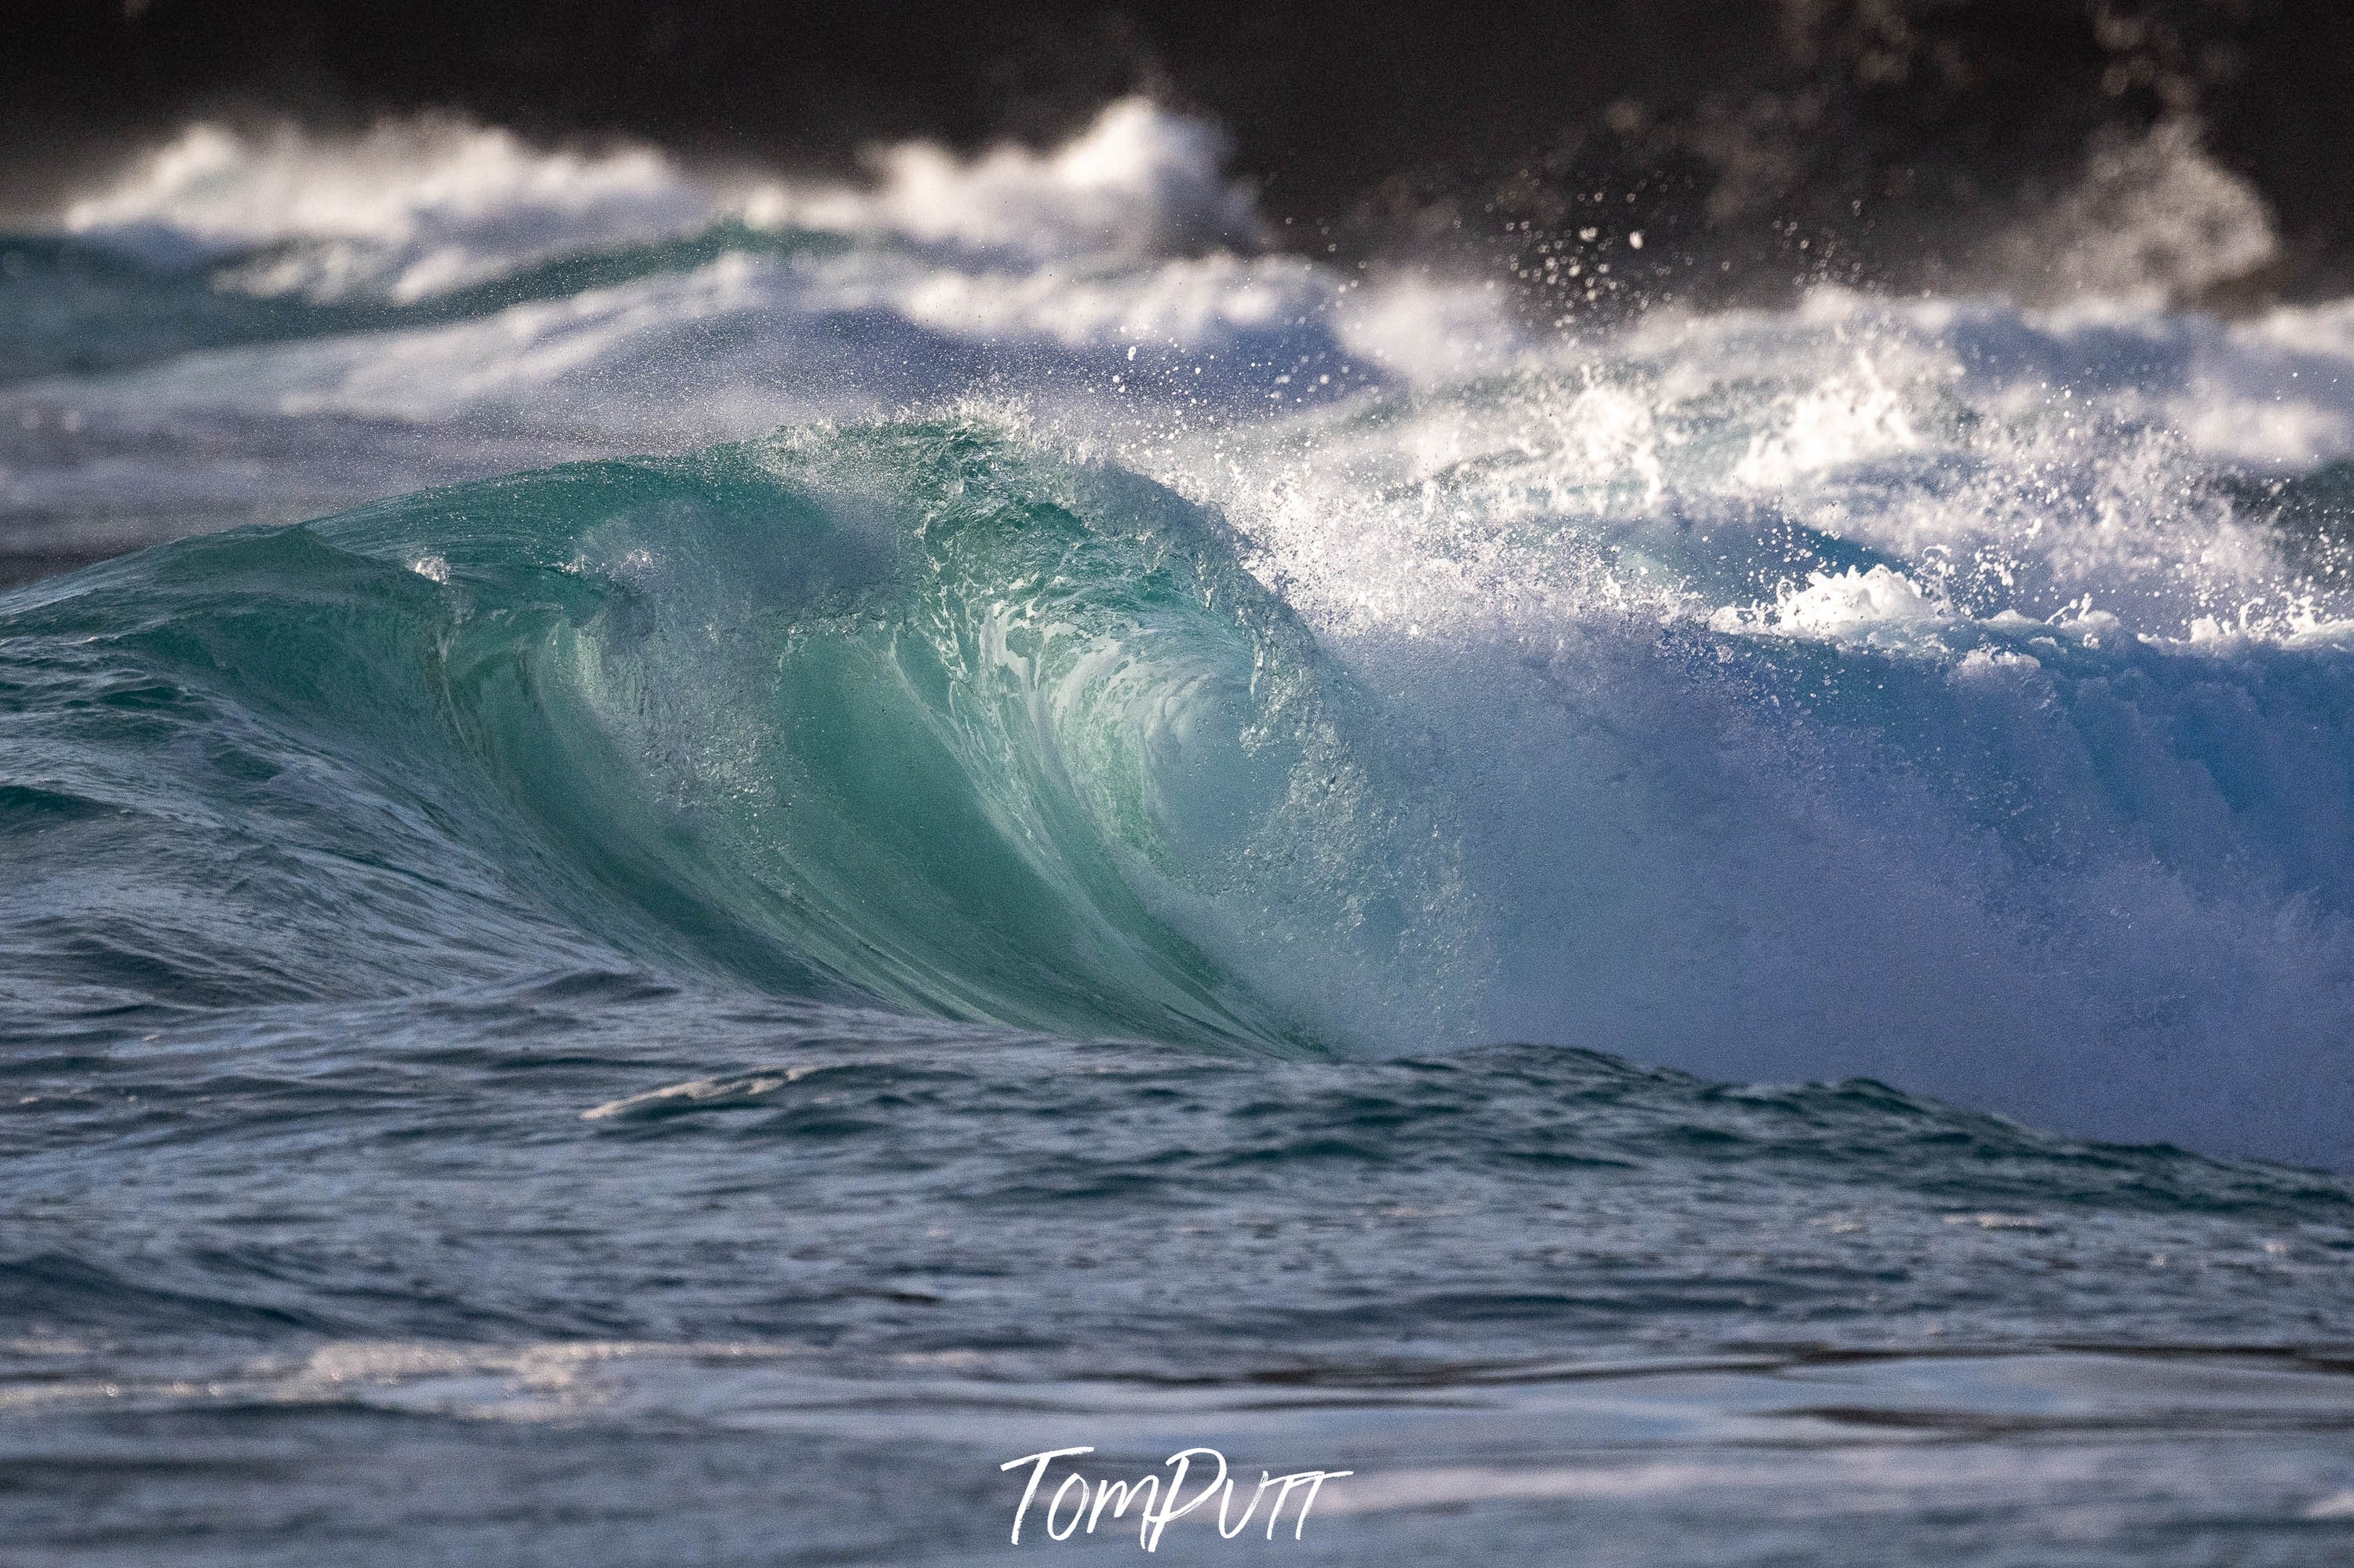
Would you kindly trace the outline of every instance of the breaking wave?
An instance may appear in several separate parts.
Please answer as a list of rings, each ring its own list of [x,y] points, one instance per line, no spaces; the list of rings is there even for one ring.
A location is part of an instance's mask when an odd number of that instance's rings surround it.
[[[644,148],[553,153],[478,126],[424,121],[343,140],[197,128],[4,249],[0,417],[13,511],[69,543],[134,513],[176,534],[413,491],[304,527],[191,540],[0,599],[12,893],[0,896],[19,1000],[76,1016],[202,1001],[382,994],[609,960],[688,967],[790,992],[1056,1031],[1275,1051],[1390,1050],[1505,1038],[1569,1043],[1750,1080],[1865,1075],[2074,1129],[2339,1162],[2354,1156],[2344,1036],[2354,1013],[2354,606],[2346,587],[2354,303],[2306,304],[2224,322],[2129,288],[2035,309],[1997,299],[1894,301],[1826,286],[1796,311],[1685,313],[1541,332],[1487,280],[1336,268],[1275,249],[1208,129],[1131,101],[1059,150],[894,151],[858,185],[695,172]],[[1624,274],[1641,237],[1596,228],[1535,263],[1574,291]],[[2255,232],[2263,215],[2216,197],[2198,211]]]

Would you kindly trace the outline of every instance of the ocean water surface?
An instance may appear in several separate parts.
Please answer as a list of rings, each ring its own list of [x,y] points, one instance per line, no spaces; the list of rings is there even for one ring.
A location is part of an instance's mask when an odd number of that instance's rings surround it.
[[[0,248],[0,1508],[10,1563],[909,1563],[1137,1552],[1131,1523],[1013,1543],[1021,1455],[1087,1445],[1096,1474],[1136,1477],[1204,1445],[1242,1474],[1349,1470],[1270,1539],[1176,1520],[1156,1555],[1403,1563],[1474,1549],[1516,1563],[2317,1564],[2354,1550],[2354,301],[2226,319],[2171,307],[2128,266],[2065,306],[1816,289],[1789,311],[1606,311],[1642,237],[1596,227],[1545,260],[1559,318],[1491,279],[1323,264],[1278,249],[1204,126],[1132,100],[1050,152],[889,150],[858,187],[695,171],[648,150],[553,153],[482,126],[426,119],[345,138],[193,127]]]

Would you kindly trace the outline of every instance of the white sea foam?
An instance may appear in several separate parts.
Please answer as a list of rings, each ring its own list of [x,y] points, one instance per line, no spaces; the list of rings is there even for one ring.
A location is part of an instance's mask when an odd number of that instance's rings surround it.
[[[2335,733],[2331,666],[2273,667],[2282,651],[2329,648],[2354,603],[2285,555],[2271,527],[2211,482],[2217,460],[2158,412],[2138,348],[2173,318],[2116,308],[2105,320],[1993,304],[1894,304],[1827,292],[1797,313],[1667,319],[1526,356],[1506,376],[1136,446],[1135,460],[1224,509],[1246,529],[1262,570],[1364,680],[1435,735],[1433,755],[1458,759],[1469,866],[1499,954],[1489,1033],[1591,1043],[1729,1076],[1869,1075],[2066,1126],[2275,1151],[2338,1150],[2348,1101],[2313,1079],[2354,996],[2346,867],[2312,822],[2341,821],[2343,760],[2326,739],[2276,750],[2295,732]],[[2231,353],[2231,329],[2198,328],[2206,353]]]
[[[543,256],[677,232],[711,216],[714,196],[651,148],[626,146],[593,153],[535,148],[510,132],[450,117],[387,122],[355,137],[315,134],[283,125],[258,132],[200,122],[137,162],[108,186],[71,203],[61,218],[67,231],[122,244],[166,262],[207,255],[262,252],[235,281],[255,293],[302,293],[320,300],[378,294],[407,302],[487,279]]]
[[[1080,256],[1146,258],[1253,245],[1265,236],[1248,191],[1220,173],[1227,149],[1225,137],[1204,122],[1169,112],[1143,98],[1114,101],[1073,140],[1044,153],[1008,143],[968,160],[936,143],[918,142],[881,149],[871,156],[876,178],[868,187],[776,183],[751,195],[744,210],[753,223],[854,234],[872,233],[1037,260]]]
[[[1865,570],[1849,567],[1844,572],[1813,571],[1803,587],[1784,588],[1774,605],[1748,612],[1735,606],[1721,607],[1710,619],[1711,629],[1727,632],[1769,631],[1789,636],[1820,638],[1868,646],[1902,648],[1914,645],[1921,632],[1942,626],[1953,617],[1950,608],[1925,591],[1911,579],[1882,564]]]
[[[252,291],[336,299],[366,294],[414,302],[553,254],[660,238],[731,216],[761,228],[803,229],[944,248],[1024,272],[1054,261],[1101,259],[1135,262],[1256,247],[1266,237],[1247,190],[1222,174],[1225,140],[1211,127],[1135,98],[1114,102],[1069,143],[1044,153],[1008,143],[969,159],[926,142],[878,150],[870,183],[759,181],[695,173],[652,147],[621,143],[593,149],[534,146],[509,132],[446,115],[382,122],[360,134],[319,133],[285,123],[256,131],[197,122],[64,209],[66,231],[126,247],[164,263],[260,251],[232,282]]]

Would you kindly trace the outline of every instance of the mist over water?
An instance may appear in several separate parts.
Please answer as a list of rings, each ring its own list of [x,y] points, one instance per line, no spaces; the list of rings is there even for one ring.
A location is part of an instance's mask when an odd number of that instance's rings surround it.
[[[721,1475],[742,1433],[790,1427],[825,1476],[862,1475],[875,1432],[826,1425],[832,1378],[1014,1383],[1150,1436],[1193,1408],[1080,1393],[1099,1374],[1175,1387],[1204,1356],[1235,1362],[1196,1416],[1233,1425],[1251,1389],[1508,1386],[1446,1466],[1342,1505],[1407,1532],[1427,1506],[1585,1494],[1592,1474],[1489,1467],[1562,1413],[1564,1365],[1739,1354],[1744,1376],[1808,1379],[1839,1356],[2084,1355],[2051,1377],[2119,1432],[2197,1401],[2101,1358],[2190,1345],[2245,1353],[2212,1428],[2336,1407],[2349,1190],[2354,1145],[2353,301],[2192,309],[2276,254],[2271,212],[2182,117],[2091,148],[2073,181],[1983,241],[1983,288],[1898,297],[1823,266],[1793,307],[1638,303],[1663,241],[1628,217],[1532,230],[1511,270],[1322,253],[1281,232],[1206,122],[1129,97],[1055,146],[878,147],[859,181],[704,166],[642,144],[557,149],[451,115],[341,132],[191,123],[0,247],[0,984],[29,1240],[0,1259],[0,1299],[27,1322],[0,1411],[137,1409],[199,1430],[221,1401],[367,1424],[387,1413],[684,1424]],[[1692,1538],[1744,1540],[1736,1449],[1762,1433],[1918,1403],[1905,1372],[1858,1372],[1831,1418],[1708,1385]],[[2245,1505],[2293,1552],[2339,1517],[2309,1453],[2223,1445],[2215,1483],[2157,1482],[2152,1520]],[[1918,1372],[1974,1421],[2012,1397],[1947,1369]],[[2023,1460],[1970,1485],[2077,1491]],[[477,1252],[467,1205],[493,1191],[501,1251]],[[155,1183],[152,1208],[106,1197],[115,1165]],[[1871,1513],[1894,1482],[1853,1475],[1839,1506]],[[1328,1411],[1278,1431],[1371,1443]],[[1967,1555],[1909,1502],[1919,1549]],[[1986,1500],[1971,1551],[2017,1543]]]

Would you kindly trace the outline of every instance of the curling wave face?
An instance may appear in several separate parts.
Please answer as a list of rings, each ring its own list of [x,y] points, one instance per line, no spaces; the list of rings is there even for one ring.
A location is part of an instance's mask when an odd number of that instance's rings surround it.
[[[967,422],[808,432],[665,462],[589,464],[386,503],[291,532],[194,542],[29,592],[7,623],[26,845],[56,883],[29,902],[90,897],[109,908],[19,948],[13,977],[103,974],[158,1001],[226,985],[235,1000],[382,993],[457,958],[452,975],[561,964],[580,942],[610,941],[639,959],[717,967],[788,991],[1087,1034],[1122,1033],[1270,1048],[1355,1039],[1375,998],[1387,1026],[1453,991],[1455,869],[1413,778],[1384,776],[1376,723],[1296,619],[1239,567],[1218,521],[1150,482],[1040,459]],[[293,842],[324,858],[217,881],[206,869]],[[311,910],[328,951],[285,952],[287,904]],[[175,891],[141,904],[98,874],[102,865]],[[94,956],[88,931],[112,921],[122,935]],[[454,907],[420,908],[410,886],[431,886]]]
[[[118,1007],[377,995],[625,958],[811,996],[1044,1029],[1272,1051],[1397,1050],[1502,1037],[1581,1044],[1734,1078],[1873,1077],[2073,1129],[2333,1162],[2354,1158],[2342,1042],[2354,995],[2344,458],[2354,450],[2347,305],[2299,307],[2230,324],[2141,303],[1892,302],[1826,288],[1796,313],[1659,316],[1605,333],[1537,335],[1481,281],[1340,272],[1274,253],[1205,129],[1132,102],[1053,153],[896,153],[861,189],[693,174],[646,151],[549,155],[479,128],[426,122],[350,142],[196,132],[5,251],[0,433],[16,548],[62,556],[578,457],[599,461],[381,503],[292,531],[189,542],[5,599],[12,984],[60,1022]],[[1598,226],[1552,262],[1572,291],[1616,287],[1636,238]]]

